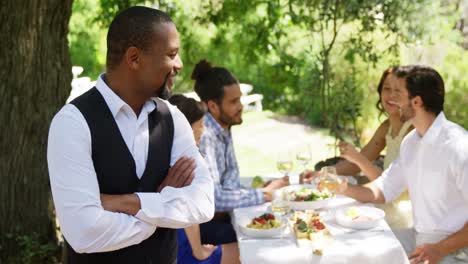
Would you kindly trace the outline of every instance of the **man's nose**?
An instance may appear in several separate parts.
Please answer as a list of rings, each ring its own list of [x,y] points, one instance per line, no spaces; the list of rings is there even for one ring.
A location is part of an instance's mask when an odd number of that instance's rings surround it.
[[[178,53],[176,59],[174,66],[174,68],[178,71],[182,69],[183,67],[183,63]]]

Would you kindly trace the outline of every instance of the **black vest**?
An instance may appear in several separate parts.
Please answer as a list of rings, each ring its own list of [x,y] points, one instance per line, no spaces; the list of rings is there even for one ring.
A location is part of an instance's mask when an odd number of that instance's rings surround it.
[[[96,172],[100,190],[104,194],[128,194],[138,192],[156,192],[158,187],[166,176],[169,169],[174,130],[173,120],[166,104],[158,99],[156,109],[148,115],[149,129],[149,142],[147,164],[141,179],[137,178],[134,160],[122,136],[113,116],[104,99],[96,88],[92,89],[74,100],[70,103],[76,106],[83,115],[90,129],[92,146],[92,157],[94,168]],[[176,260],[177,252],[177,234],[175,229],[157,228],[155,233],[141,243],[118,250],[104,253],[81,254],[77,253],[66,243],[68,264],[90,264],[97,263],[101,264],[110,263],[115,264],[124,263],[147,264],[172,263]]]

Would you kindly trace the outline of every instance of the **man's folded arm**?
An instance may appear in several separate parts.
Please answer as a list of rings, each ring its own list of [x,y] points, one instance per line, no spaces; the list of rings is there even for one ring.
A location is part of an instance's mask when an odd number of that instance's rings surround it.
[[[195,176],[191,184],[181,188],[175,188],[168,186],[162,189],[160,193],[137,193],[140,199],[141,205],[141,210],[135,215],[140,219],[161,227],[176,228],[181,228],[195,224],[209,221],[214,216],[214,192],[213,181],[205,161],[201,155],[195,143],[192,130],[188,122],[181,112],[172,105],[168,105],[174,122],[174,136],[171,154],[171,165],[174,165],[181,157],[189,157],[194,159],[196,163]]]
[[[99,187],[91,156],[91,139],[89,129],[81,113],[72,105],[67,105],[57,114],[53,121],[49,132],[48,149],[47,154],[51,187],[56,211],[60,224],[61,230],[65,238],[75,251],[79,253],[89,253],[111,251],[137,244],[146,239],[154,233],[156,227],[130,215],[105,211],[101,204]]]
[[[214,216],[214,205],[213,184],[204,161],[197,151],[198,157],[190,156],[196,158],[196,162],[195,177],[190,185],[180,188],[176,188],[168,186],[162,189],[161,193],[137,193],[141,204],[141,209],[136,215],[136,217],[147,222],[161,227],[174,228],[183,228],[191,225],[209,221]]]

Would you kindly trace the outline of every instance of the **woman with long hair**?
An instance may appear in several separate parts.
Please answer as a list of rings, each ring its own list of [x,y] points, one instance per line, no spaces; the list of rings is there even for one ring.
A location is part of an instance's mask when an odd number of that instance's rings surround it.
[[[367,177],[370,181],[374,180],[381,175],[384,169],[388,168],[391,163],[398,157],[400,145],[405,135],[413,129],[410,123],[401,121],[400,116],[400,109],[397,103],[400,93],[400,89],[404,83],[404,79],[396,77],[395,73],[398,68],[398,66],[388,68],[384,71],[377,87],[379,98],[377,105],[380,113],[388,117],[385,121],[381,123],[369,142],[359,151],[351,144],[347,142],[341,142],[339,145],[340,154],[343,159],[334,165],[338,175],[356,175],[360,172]],[[387,221],[392,228],[403,228],[409,226],[411,222],[411,215],[403,208],[405,203],[409,205],[409,200],[406,191],[401,197],[392,203],[384,206],[387,216]],[[379,158],[382,152],[386,147],[386,152],[382,169],[372,162]],[[305,182],[318,175],[318,172],[309,172],[304,173],[303,177]]]

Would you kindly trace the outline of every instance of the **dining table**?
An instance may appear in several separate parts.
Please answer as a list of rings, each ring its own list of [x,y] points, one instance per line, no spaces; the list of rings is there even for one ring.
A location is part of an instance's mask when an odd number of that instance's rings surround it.
[[[376,227],[363,230],[340,226],[335,219],[335,213],[342,208],[364,206],[375,206],[371,204],[364,204],[345,196],[337,195],[329,201],[325,208],[316,209],[331,235],[332,239],[323,246],[319,255],[313,247],[301,244],[294,236],[289,225],[285,225],[281,236],[271,237],[254,237],[244,234],[239,226],[247,218],[271,212],[271,207],[270,203],[249,207],[235,209],[232,213],[232,220],[238,239],[241,263],[248,264],[261,264],[292,263],[296,264],[311,263],[337,264],[354,263],[404,264],[409,263],[408,258],[403,248],[387,223],[383,218]]]

